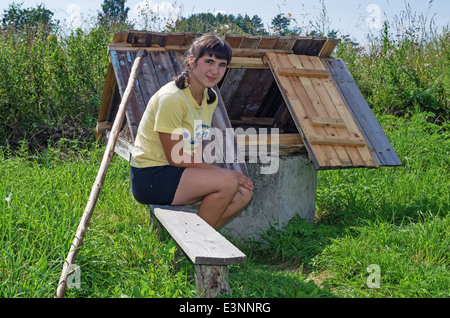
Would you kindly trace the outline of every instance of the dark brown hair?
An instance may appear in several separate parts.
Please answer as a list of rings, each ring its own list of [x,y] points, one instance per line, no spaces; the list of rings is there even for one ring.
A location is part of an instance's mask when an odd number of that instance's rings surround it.
[[[188,87],[188,83],[187,82],[190,69],[189,64],[189,58],[191,54],[194,58],[196,62],[205,55],[213,56],[219,59],[223,59],[227,61],[227,64],[229,64],[232,58],[232,49],[224,39],[217,35],[208,34],[200,37],[195,40],[192,44],[189,50],[186,52],[184,62],[183,60],[184,71],[175,80],[176,85],[180,89],[184,89]],[[210,88],[208,88],[208,104],[214,103],[216,99],[216,95],[214,91]]]

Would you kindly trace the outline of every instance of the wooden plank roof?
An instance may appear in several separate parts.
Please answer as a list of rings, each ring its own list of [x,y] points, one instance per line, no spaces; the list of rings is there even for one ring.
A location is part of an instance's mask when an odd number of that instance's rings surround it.
[[[315,37],[274,36],[258,36],[236,35],[228,34],[223,37],[232,48],[234,57],[249,56],[258,57],[263,57],[265,53],[269,52],[288,53],[319,56],[330,56],[339,41],[333,38]],[[124,31],[115,34],[112,42],[109,47],[109,50],[126,50],[131,51],[145,48],[149,50],[170,51],[186,51],[195,38],[202,34],[182,33],[162,33],[147,31]]]
[[[284,133],[299,133],[317,170],[363,167],[396,166],[402,164],[342,60],[335,59],[329,56],[338,42],[334,39],[295,37],[253,37],[238,35],[226,35],[225,38],[233,49],[233,59],[223,80],[216,89],[219,94],[219,106],[213,120],[218,125],[252,125],[260,127],[277,127]],[[128,111],[122,134],[125,141],[132,145],[140,119],[151,96],[161,87],[182,71],[180,62],[183,54],[198,34],[159,33],[143,31],[118,32],[109,46],[110,63],[98,119],[97,138],[103,133],[114,119],[115,108],[125,88],[137,49],[145,48],[149,53],[138,76],[136,91]],[[235,163],[230,165],[245,170],[245,166]]]

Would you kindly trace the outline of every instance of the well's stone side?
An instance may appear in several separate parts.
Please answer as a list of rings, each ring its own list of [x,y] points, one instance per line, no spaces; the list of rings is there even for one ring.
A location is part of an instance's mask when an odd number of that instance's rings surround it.
[[[248,206],[220,229],[221,233],[230,235],[237,239],[252,238],[258,239],[258,233],[265,231],[271,227],[281,228],[297,214],[304,218],[307,222],[314,223],[317,177],[317,172],[312,163],[311,164],[305,155],[295,156],[283,156],[279,158],[279,166],[278,171],[274,174],[261,174],[261,163],[247,163],[247,168],[251,179],[255,186],[253,199]]]

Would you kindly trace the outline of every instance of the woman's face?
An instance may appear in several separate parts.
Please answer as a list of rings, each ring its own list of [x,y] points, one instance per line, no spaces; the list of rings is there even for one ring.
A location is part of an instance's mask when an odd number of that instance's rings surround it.
[[[197,82],[203,86],[209,88],[211,88],[218,84],[223,77],[225,73],[227,65],[227,60],[223,59],[218,59],[213,56],[207,55],[209,54],[205,55],[195,62],[194,57],[190,55],[190,63],[191,73]]]

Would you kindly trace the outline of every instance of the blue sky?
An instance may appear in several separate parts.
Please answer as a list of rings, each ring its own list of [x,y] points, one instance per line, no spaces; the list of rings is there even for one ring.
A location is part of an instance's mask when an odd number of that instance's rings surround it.
[[[147,8],[156,12],[167,20],[179,14],[185,16],[199,12],[221,12],[235,15],[240,14],[257,15],[262,18],[265,25],[269,26],[271,19],[279,13],[290,13],[295,20],[291,24],[306,27],[312,22],[316,22],[321,10],[321,0],[237,0],[215,1],[191,0],[128,0],[125,5],[131,8],[129,17],[136,20],[138,25],[144,25],[142,18],[137,12],[137,5],[147,2]],[[382,23],[386,19],[390,20],[406,8],[406,2],[410,5],[413,13],[422,14],[429,19],[433,18],[437,25],[441,26],[449,24],[450,0],[411,0],[407,1],[401,0],[324,0],[330,22],[330,27],[349,35],[360,42],[364,41],[365,35],[371,32],[377,34]],[[100,11],[103,0],[83,0],[79,1],[71,0],[15,0],[17,4],[23,2],[22,8],[35,7],[39,4],[44,3],[45,7],[55,12],[54,17],[62,21],[67,25],[76,25],[93,17]],[[2,0],[0,6],[0,14],[14,1]]]

